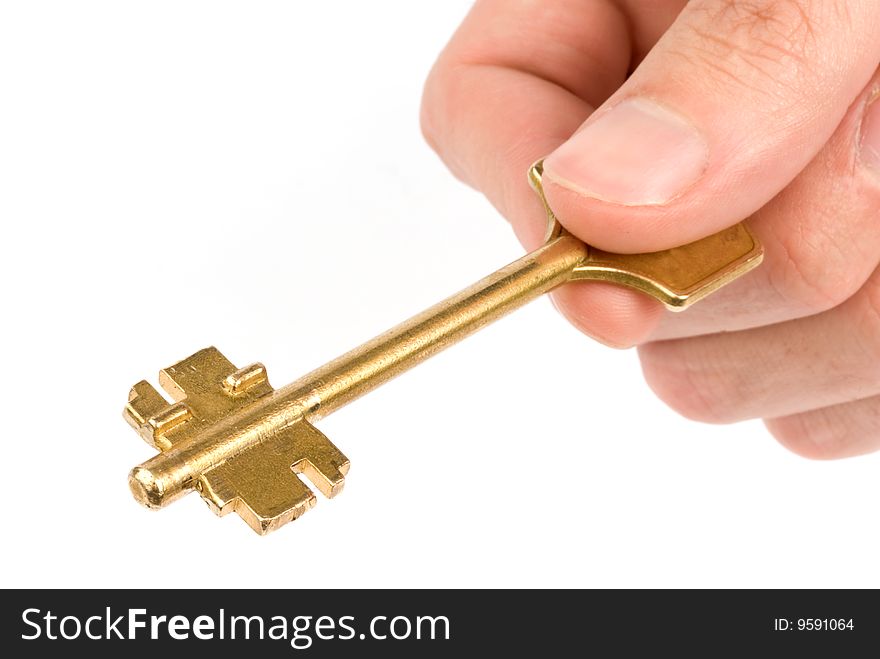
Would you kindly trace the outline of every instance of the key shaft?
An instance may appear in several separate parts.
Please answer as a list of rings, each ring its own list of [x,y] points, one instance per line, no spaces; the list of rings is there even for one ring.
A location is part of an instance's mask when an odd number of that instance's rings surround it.
[[[302,419],[317,421],[490,323],[569,280],[574,270],[587,256],[587,246],[570,235],[564,234],[465,289],[256,402],[242,414],[217,423],[135,468],[131,477],[131,488],[137,499],[150,507],[163,507],[192,488],[201,473],[252,447]]]

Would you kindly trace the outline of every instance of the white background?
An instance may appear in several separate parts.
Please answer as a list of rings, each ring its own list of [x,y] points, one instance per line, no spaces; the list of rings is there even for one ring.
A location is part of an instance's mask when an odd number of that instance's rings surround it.
[[[0,268],[2,277],[1,490],[5,504],[0,586],[506,587],[521,586],[879,586],[876,456],[833,463],[806,462],[777,445],[757,422],[715,428],[683,420],[654,399],[642,381],[636,354],[603,348],[569,328],[542,299],[318,424],[353,462],[344,494],[261,539],[234,515],[217,520],[194,493],[157,514],[141,509],[128,494],[126,472],[154,453],[120,417],[130,384],[212,343],[239,365],[262,360],[277,387],[522,254],[507,225],[480,196],[454,180],[424,144],[417,126],[422,79],[469,5],[468,1],[282,2],[4,3],[0,12]]]

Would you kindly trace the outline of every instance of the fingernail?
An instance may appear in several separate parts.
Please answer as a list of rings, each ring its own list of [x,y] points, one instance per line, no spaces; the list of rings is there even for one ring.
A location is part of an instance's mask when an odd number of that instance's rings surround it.
[[[646,99],[630,99],[621,102],[600,116],[573,136],[546,159],[544,165],[545,173],[553,182],[584,195],[623,205],[658,205],[672,200],[693,185],[704,172],[708,158],[708,145],[695,127],[677,113]]]
[[[877,102],[880,97],[880,93],[876,93],[869,104],[862,120],[860,153],[863,163],[870,167],[880,171],[880,102]]]

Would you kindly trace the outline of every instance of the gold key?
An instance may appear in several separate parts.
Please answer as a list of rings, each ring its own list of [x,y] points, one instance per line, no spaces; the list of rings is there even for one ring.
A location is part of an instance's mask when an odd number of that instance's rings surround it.
[[[238,369],[215,348],[207,348],[160,372],[160,384],[174,400],[170,403],[145,380],[131,388],[123,416],[160,453],[132,470],[128,480],[134,497],[149,508],[159,508],[195,489],[218,516],[235,510],[255,531],[263,535],[294,519],[314,505],[316,497],[297,475],[302,474],[327,497],[340,493],[350,462],[313,423],[504,315],[564,283],[579,280],[603,280],[634,288],[658,299],[673,311],[683,309],[758,265],[764,252],[744,223],[681,247],[649,254],[619,255],[591,248],[562,229],[546,202],[541,185],[542,166],[540,161],[529,170],[530,181],[542,200],[549,219],[546,244],[458,293],[280,389],[272,389],[261,363]]]

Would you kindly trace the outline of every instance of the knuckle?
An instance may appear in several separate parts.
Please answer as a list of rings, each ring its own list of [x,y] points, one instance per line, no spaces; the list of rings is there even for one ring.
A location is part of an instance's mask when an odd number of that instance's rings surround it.
[[[639,347],[638,351],[644,377],[650,388],[666,405],[685,418],[706,423],[721,424],[737,420],[731,412],[735,409],[735,403],[730,391],[729,380],[721,373],[703,368],[694,368],[692,362],[682,358],[683,351],[677,342],[647,344]]]
[[[782,297],[795,303],[808,314],[815,314],[838,306],[853,296],[863,284],[866,275],[864,266],[859,262],[865,259],[854,251],[851,242],[835,234],[840,228],[838,222],[821,218],[822,209],[806,210],[814,219],[809,223],[799,223],[795,229],[787,228],[783,230],[776,228],[772,222],[768,223],[768,230],[773,233],[774,243],[778,246],[779,258],[773,260],[769,276],[770,283]]]
[[[817,27],[816,13],[812,0],[724,0],[720,2],[712,0],[693,3],[694,13],[688,14],[701,20],[688,23],[693,27],[710,24],[717,29],[712,33],[704,31],[699,34],[708,36],[725,35],[722,39],[708,39],[707,43],[719,49],[722,54],[736,53],[741,50],[748,50],[769,61],[793,58],[802,59],[810,54],[815,46]]]
[[[767,260],[770,285],[785,299],[797,304],[808,313],[817,313],[838,306],[856,294],[876,267],[880,236],[877,222],[880,217],[880,185],[855,164],[856,152],[852,147],[857,121],[845,121],[806,169],[755,215],[766,246],[772,257]]]

